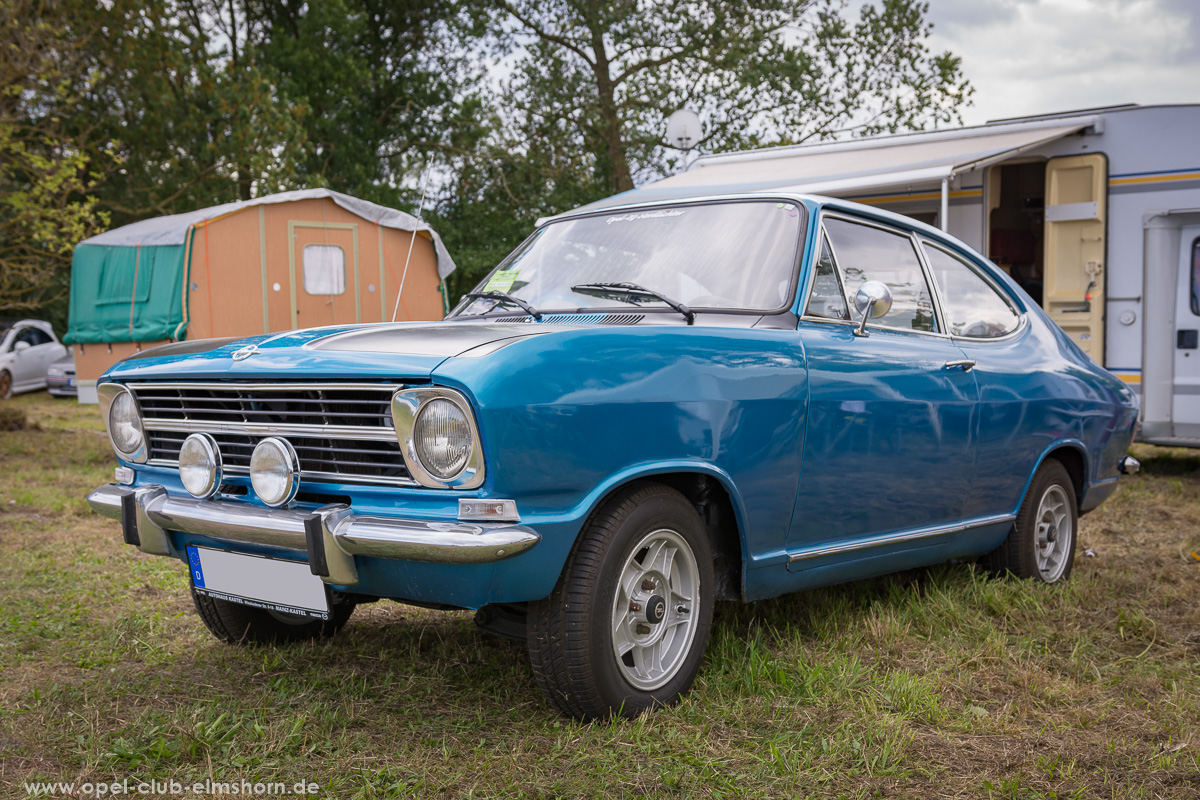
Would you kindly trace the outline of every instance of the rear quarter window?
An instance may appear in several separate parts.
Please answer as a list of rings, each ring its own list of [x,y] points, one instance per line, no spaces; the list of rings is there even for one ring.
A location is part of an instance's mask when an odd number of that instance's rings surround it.
[[[975,338],[995,338],[1013,332],[1020,322],[1020,316],[1012,306],[989,281],[963,259],[927,241],[922,243],[933,278],[940,291],[945,320],[949,333],[956,336]]]

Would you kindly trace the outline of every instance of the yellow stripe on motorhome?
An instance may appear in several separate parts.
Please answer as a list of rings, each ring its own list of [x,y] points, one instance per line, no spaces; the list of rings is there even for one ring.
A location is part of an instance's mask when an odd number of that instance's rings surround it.
[[[1124,382],[1131,384],[1141,384],[1141,373],[1131,373],[1115,372],[1114,374]]]
[[[874,196],[862,198],[848,198],[860,203],[869,204],[875,204],[914,201],[940,200],[941,196],[940,191],[930,193],[888,195]],[[982,189],[970,189],[966,190],[948,192],[948,198],[973,197],[982,197]]]
[[[1113,186],[1137,184],[1200,179],[1200,172],[1181,172],[1158,175],[1109,178],[1109,185]]]

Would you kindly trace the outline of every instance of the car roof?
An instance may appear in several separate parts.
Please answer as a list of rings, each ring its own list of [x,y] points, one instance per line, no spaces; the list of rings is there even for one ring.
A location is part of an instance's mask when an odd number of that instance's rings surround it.
[[[783,191],[757,191],[742,193],[701,195],[644,201],[600,208],[584,207],[550,217],[539,219],[538,226],[574,218],[622,212],[636,209],[738,200],[791,200],[803,204],[815,213],[823,209],[847,212],[913,231],[976,258],[983,258],[982,254],[949,233],[904,215],[848,200],[820,195]]]

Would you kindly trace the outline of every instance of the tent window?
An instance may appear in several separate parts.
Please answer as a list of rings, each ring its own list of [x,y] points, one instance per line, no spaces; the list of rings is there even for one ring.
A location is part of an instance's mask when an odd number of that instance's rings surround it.
[[[303,275],[305,291],[311,295],[342,295],[345,291],[345,252],[340,246],[321,244],[309,244],[303,248]]]
[[[147,301],[149,297],[154,261],[154,248],[120,247],[111,247],[107,252],[102,263],[97,304],[129,304],[131,300],[139,303]]]

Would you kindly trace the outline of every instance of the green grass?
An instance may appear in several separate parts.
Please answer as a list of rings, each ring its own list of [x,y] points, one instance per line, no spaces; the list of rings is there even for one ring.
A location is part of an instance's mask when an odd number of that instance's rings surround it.
[[[0,435],[0,796],[22,797],[24,780],[315,781],[322,797],[990,797],[995,798],[1200,797],[1200,591],[1200,452],[1137,448],[1147,468],[1083,523],[1075,576],[1054,590],[988,576],[970,564],[944,566],[746,605],[720,605],[706,660],[694,690],[676,707],[628,722],[581,724],[556,717],[536,692],[522,644],[479,634],[467,613],[434,612],[383,602],[360,608],[342,634],[331,641],[284,647],[229,647],[210,637],[191,609],[184,566],[121,545],[117,526],[88,512],[82,496],[110,477],[113,463],[94,410],[39,396],[18,399],[36,428]]]

